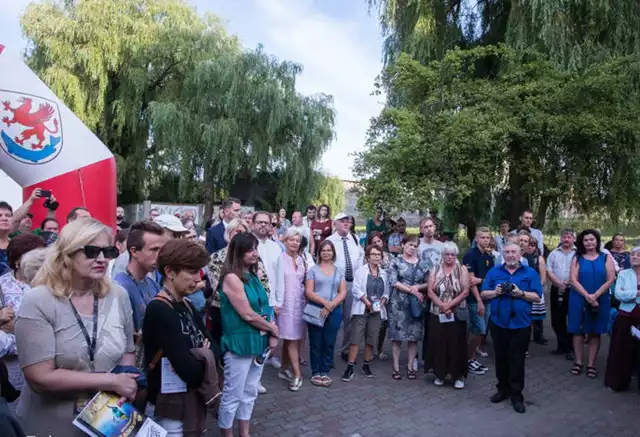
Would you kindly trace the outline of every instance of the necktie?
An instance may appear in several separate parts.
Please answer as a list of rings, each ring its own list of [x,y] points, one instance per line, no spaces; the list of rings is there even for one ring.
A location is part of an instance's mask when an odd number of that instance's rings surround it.
[[[349,251],[347,237],[342,238],[345,257],[345,279],[348,283],[353,281],[353,269]]]

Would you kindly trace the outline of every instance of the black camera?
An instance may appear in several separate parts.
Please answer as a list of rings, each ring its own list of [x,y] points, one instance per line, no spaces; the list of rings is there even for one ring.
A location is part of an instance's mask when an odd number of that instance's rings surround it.
[[[502,292],[502,294],[512,294],[515,289],[515,285],[512,282],[508,281],[501,284]]]

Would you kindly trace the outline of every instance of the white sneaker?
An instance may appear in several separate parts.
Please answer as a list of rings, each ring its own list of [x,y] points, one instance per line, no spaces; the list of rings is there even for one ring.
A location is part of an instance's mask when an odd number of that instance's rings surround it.
[[[280,369],[281,367],[281,363],[278,357],[270,357],[265,363],[276,369]]]
[[[287,370],[282,371],[282,370],[277,374],[278,378],[284,380],[288,382],[291,382],[293,379],[293,375],[291,371],[287,369]]]
[[[444,381],[438,378],[435,378],[433,381],[434,385],[438,386],[442,386],[444,385]]]
[[[465,383],[464,380],[459,379],[454,382],[454,388],[457,389],[462,389],[465,387]]]
[[[263,386],[261,382],[259,382],[258,385],[258,394],[265,394],[267,393],[267,389]]]

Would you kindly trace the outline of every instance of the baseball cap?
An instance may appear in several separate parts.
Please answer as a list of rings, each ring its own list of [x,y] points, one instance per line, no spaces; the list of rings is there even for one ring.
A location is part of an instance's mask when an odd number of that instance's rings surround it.
[[[342,212],[340,213],[339,213],[335,216],[334,221],[336,221],[344,219],[349,217],[348,215]]]
[[[152,221],[167,229],[174,232],[187,232],[189,229],[185,228],[179,218],[169,214],[161,214]]]

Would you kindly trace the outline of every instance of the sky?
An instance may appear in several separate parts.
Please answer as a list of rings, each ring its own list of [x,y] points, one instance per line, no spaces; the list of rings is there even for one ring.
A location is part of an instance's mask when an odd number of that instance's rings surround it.
[[[210,12],[220,17],[229,33],[236,35],[246,48],[254,48],[259,44],[263,45],[265,51],[281,59],[300,63],[304,69],[297,82],[297,90],[303,94],[327,93],[333,95],[336,114],[336,138],[320,163],[320,169],[327,174],[345,179],[353,179],[351,168],[354,160],[352,154],[362,149],[370,119],[378,114],[383,105],[381,97],[371,95],[375,78],[382,68],[382,39],[375,14],[369,14],[365,0],[189,0],[201,13]],[[3,12],[0,16],[0,43],[15,53],[20,53],[26,47],[26,41],[22,39],[19,18],[31,0],[1,0]],[[9,203],[19,202],[19,189],[0,171],[0,184],[3,198],[7,198],[5,189],[18,198]]]

